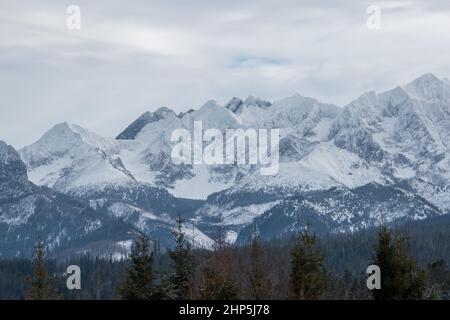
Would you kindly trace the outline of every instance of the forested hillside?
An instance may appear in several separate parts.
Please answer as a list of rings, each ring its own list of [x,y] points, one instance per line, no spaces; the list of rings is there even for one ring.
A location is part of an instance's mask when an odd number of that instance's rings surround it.
[[[189,282],[188,299],[213,299],[217,298],[258,299],[278,299],[295,298],[292,294],[293,272],[298,253],[312,253],[303,257],[317,262],[317,273],[327,284],[316,298],[325,299],[373,299],[372,295],[366,287],[366,267],[373,263],[379,238],[379,229],[371,229],[366,231],[350,234],[334,235],[317,238],[311,233],[308,241],[302,240],[303,232],[297,237],[266,242],[261,242],[257,237],[249,240],[246,246],[230,246],[218,239],[219,246],[212,251],[190,249],[181,232],[175,234],[175,241],[178,245],[173,251],[163,252],[149,242],[148,252],[151,257],[150,264],[153,298],[164,299],[176,299],[177,295],[173,293],[173,276],[184,269]],[[67,299],[119,299],[124,298],[119,289],[126,282],[130,267],[130,260],[99,259],[86,256],[67,259],[57,259],[50,257],[46,261],[49,277],[53,278],[54,287]],[[450,216],[443,216],[417,222],[391,229],[392,238],[406,239],[405,252],[411,244],[411,254],[417,261],[417,267],[425,273],[425,286],[423,293],[425,298],[448,299],[450,290]],[[0,299],[23,299],[30,286],[28,279],[33,273],[33,261],[24,259],[0,259]],[[72,264],[78,265],[82,271],[82,289],[70,291],[66,287],[65,269]],[[217,292],[208,287],[208,283],[223,287],[223,291]]]

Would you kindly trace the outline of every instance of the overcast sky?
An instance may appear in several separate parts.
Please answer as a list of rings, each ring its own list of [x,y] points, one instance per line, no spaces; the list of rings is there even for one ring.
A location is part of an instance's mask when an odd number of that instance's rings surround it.
[[[424,73],[431,72],[440,77],[450,77],[450,4],[448,0],[371,1],[353,0],[302,1],[298,0],[244,0],[78,1],[43,1],[1,0],[0,5],[0,139],[18,148],[33,142],[56,123],[66,121],[78,124],[102,135],[115,136],[142,112],[166,106],[178,111],[198,107],[211,98],[223,104],[234,96],[245,97],[252,94],[271,101],[297,93],[342,106],[369,90],[382,91],[410,81]],[[70,30],[66,27],[67,7],[73,4],[81,8],[81,30]],[[381,6],[381,30],[371,30],[366,27],[368,5]]]

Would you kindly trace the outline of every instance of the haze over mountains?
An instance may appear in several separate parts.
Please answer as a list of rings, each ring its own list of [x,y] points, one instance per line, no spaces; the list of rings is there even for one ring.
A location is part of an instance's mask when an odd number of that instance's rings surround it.
[[[368,92],[342,108],[297,94],[271,103],[251,96],[246,99],[233,98],[224,107],[210,100],[200,108],[179,115],[165,107],[142,115],[115,138],[102,137],[75,124],[63,123],[56,125],[34,143],[16,152],[5,144],[0,144],[0,200],[0,236],[8,245],[0,250],[0,256],[27,255],[37,239],[49,241],[54,252],[109,254],[123,254],[136,232],[145,232],[164,246],[171,246],[171,233],[178,213],[185,218],[184,228],[195,246],[212,247],[219,229],[224,232],[229,243],[246,243],[255,222],[263,239],[284,237],[309,225],[318,233],[350,232],[384,223],[398,223],[450,213],[450,83],[431,74],[426,74],[410,83],[382,93]],[[261,176],[257,165],[175,165],[170,158],[172,146],[170,139],[173,130],[180,128],[192,129],[194,121],[203,121],[203,127],[223,130],[231,128],[280,128],[280,169],[276,176]]]

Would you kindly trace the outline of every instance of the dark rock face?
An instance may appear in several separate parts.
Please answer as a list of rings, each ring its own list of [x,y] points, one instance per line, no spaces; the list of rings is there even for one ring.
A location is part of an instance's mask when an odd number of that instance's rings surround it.
[[[380,162],[384,159],[384,155],[383,151],[378,144],[374,142],[371,135],[365,130],[359,128],[352,130],[348,130],[339,132],[334,138],[334,144],[338,147],[349,151],[357,154],[363,159],[369,162]]]
[[[153,112],[146,112],[143,114],[126,128],[126,129],[117,136],[116,139],[121,140],[131,140],[135,139],[137,135],[147,124],[155,122],[170,117],[175,117],[176,115],[170,108],[163,107]]]
[[[237,114],[241,112],[244,105],[244,102],[239,98],[233,97],[225,106],[226,108],[235,113],[237,113]]]
[[[31,194],[33,189],[31,183],[29,183],[27,176],[27,172],[25,164],[20,160],[20,156],[14,149],[14,148],[6,144],[2,141],[0,141],[0,202],[3,202],[22,197]]]
[[[63,195],[45,187],[38,187],[28,181],[25,164],[21,161],[17,152],[11,147],[0,141],[0,240],[1,244],[0,257],[30,257],[37,242],[44,241],[49,251],[54,252],[65,246],[80,240],[95,231],[113,222],[107,216],[68,196]],[[103,235],[97,238],[112,244],[107,236]],[[128,226],[127,231],[133,230]]]

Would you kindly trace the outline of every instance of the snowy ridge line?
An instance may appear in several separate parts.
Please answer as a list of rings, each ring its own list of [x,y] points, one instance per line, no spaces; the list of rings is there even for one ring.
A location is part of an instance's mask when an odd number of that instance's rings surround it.
[[[145,113],[119,134],[117,139],[102,137],[77,125],[66,123],[57,124],[35,142],[16,153],[11,147],[0,143],[0,200],[0,225],[8,230],[7,237],[25,237],[20,230],[25,225],[43,217],[54,201],[58,205],[55,214],[61,222],[61,230],[46,229],[55,248],[76,237],[70,232],[77,232],[94,242],[77,244],[79,250],[92,250],[92,243],[98,243],[106,234],[115,235],[104,242],[117,249],[136,232],[144,231],[169,247],[177,210],[185,215],[188,230],[198,235],[198,244],[210,248],[218,228],[223,228],[228,242],[245,243],[253,224],[257,224],[263,238],[281,237],[307,224],[314,224],[319,232],[350,232],[379,224],[384,218],[390,222],[425,219],[450,212],[450,84],[430,74],[426,74],[408,84],[380,93],[368,92],[343,107],[327,104],[298,94],[272,102],[251,96],[246,99],[234,98],[223,106],[212,100],[195,110],[178,114],[167,108]],[[280,167],[275,176],[260,176],[259,165],[175,165],[171,158],[171,133],[178,128],[193,130],[195,121],[202,121],[204,129],[217,128],[223,132],[227,129],[266,128],[280,128]],[[70,212],[82,222],[79,228],[65,212]],[[107,228],[118,228],[113,233]]]

